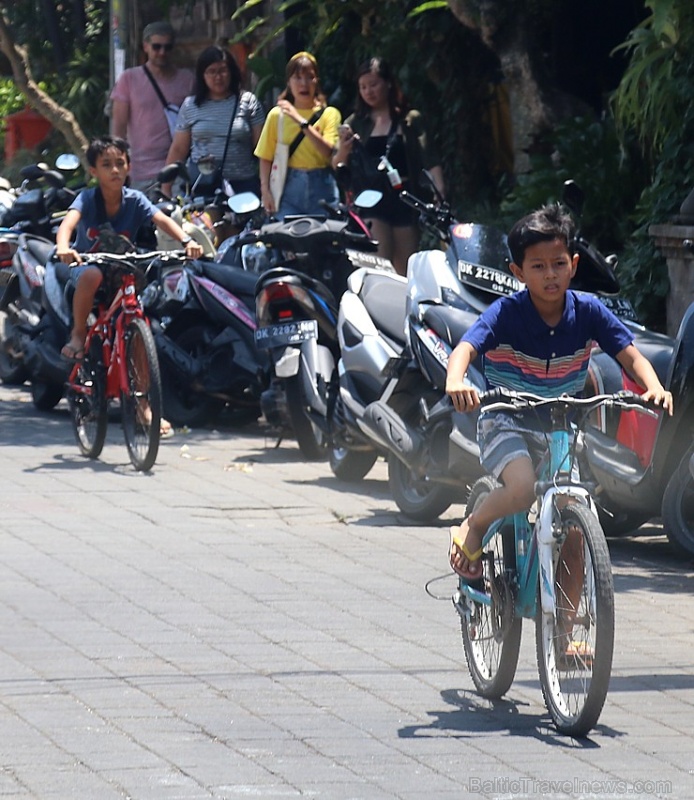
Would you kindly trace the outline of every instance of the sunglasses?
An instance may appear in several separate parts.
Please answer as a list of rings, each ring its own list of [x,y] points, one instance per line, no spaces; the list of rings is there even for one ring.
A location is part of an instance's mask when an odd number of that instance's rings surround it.
[[[174,47],[173,43],[149,43],[154,51],[158,51],[162,50],[166,52],[170,52]]]

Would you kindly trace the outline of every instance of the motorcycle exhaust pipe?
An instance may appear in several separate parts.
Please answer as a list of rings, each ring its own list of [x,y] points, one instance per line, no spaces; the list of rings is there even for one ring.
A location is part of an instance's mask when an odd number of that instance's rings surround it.
[[[34,328],[39,324],[40,320],[39,316],[31,312],[26,309],[20,308],[13,303],[9,303],[7,307],[8,314],[15,324],[20,325],[28,325],[32,328]]]
[[[366,407],[363,417],[359,422],[360,426],[368,436],[398,458],[410,469],[415,469],[423,442],[422,437],[414,430],[390,407],[381,401],[375,401]]]

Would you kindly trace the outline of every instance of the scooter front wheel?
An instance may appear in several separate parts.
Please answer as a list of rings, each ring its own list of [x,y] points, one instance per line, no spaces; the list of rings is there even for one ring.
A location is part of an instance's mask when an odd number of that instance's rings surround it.
[[[348,482],[357,482],[363,479],[370,471],[377,459],[378,455],[374,450],[353,450],[343,447],[332,446],[329,457],[331,470],[338,479]]]
[[[390,455],[388,459],[388,474],[390,491],[399,509],[406,515],[419,522],[430,522],[436,519],[456,501],[458,492],[451,487],[423,480],[410,468],[394,455]]]
[[[687,559],[691,559],[694,554],[694,481],[690,468],[690,461],[693,456],[691,449],[686,454],[671,477],[664,492],[662,503],[662,515],[663,527],[671,545],[676,552]]]

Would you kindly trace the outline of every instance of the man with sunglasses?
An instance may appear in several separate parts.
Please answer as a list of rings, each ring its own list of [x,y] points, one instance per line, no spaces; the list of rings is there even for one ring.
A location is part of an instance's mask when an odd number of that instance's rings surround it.
[[[112,106],[111,131],[114,136],[127,139],[131,148],[131,164],[130,175],[132,187],[141,190],[148,188],[154,181],[157,174],[166,163],[166,158],[172,139],[168,117],[174,118],[176,111],[186,96],[192,94],[194,77],[191,70],[178,68],[172,62],[172,52],[175,42],[175,33],[169,22],[161,21],[148,24],[143,31],[143,49],[147,58],[144,65],[125,70],[118,79],[111,93]]]

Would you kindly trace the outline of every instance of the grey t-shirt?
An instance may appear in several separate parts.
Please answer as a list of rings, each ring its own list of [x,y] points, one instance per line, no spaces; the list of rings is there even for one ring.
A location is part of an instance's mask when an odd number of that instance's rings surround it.
[[[229,125],[233,114],[234,121],[223,173],[230,182],[253,178],[257,173],[257,160],[253,153],[252,128],[258,125],[262,126],[265,120],[265,112],[261,103],[251,92],[243,91],[239,99],[239,107],[237,112],[237,99],[235,95],[222,100],[206,100],[199,107],[195,104],[193,96],[186,97],[177,118],[176,131],[191,131],[191,160],[196,164],[201,157],[212,155],[220,165],[223,154]]]

